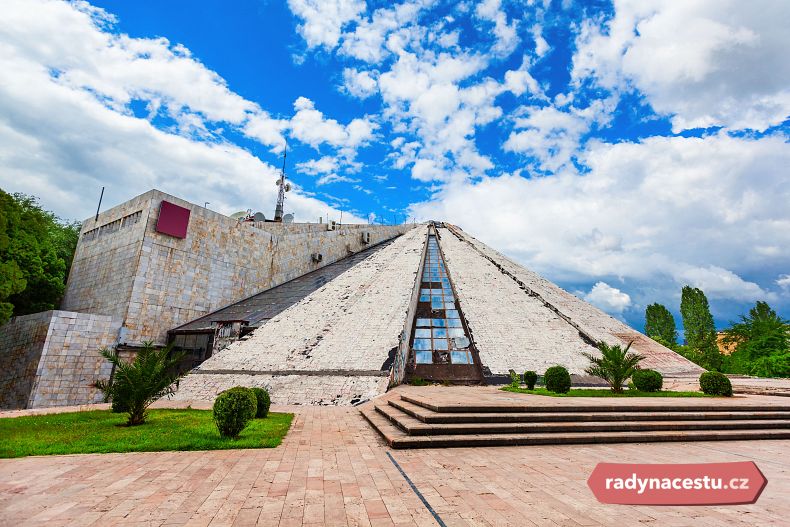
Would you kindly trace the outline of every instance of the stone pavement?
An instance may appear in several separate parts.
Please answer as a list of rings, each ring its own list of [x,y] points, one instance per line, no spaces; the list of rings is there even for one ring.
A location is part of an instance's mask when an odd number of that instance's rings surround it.
[[[274,407],[297,413],[292,428],[282,445],[276,449],[57,456],[0,460],[0,525],[254,525],[437,525],[437,521],[393,463],[395,459],[445,525],[597,526],[650,524],[662,526],[785,526],[790,515],[790,441],[755,441],[438,449],[390,451],[361,417],[356,407]],[[585,483],[595,464],[603,461],[653,463],[744,461],[753,459],[769,480],[760,500],[754,505],[711,507],[636,507],[598,504]],[[456,396],[455,387],[442,397]]]

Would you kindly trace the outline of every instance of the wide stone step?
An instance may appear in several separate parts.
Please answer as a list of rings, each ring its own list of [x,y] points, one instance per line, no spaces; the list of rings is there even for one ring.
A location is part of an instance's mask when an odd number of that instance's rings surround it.
[[[737,411],[760,412],[790,412],[790,405],[775,405],[743,404],[731,403],[724,398],[718,399],[716,403],[698,403],[690,404],[681,402],[644,405],[627,403],[618,398],[616,404],[603,402],[599,404],[574,404],[563,400],[561,404],[556,404],[540,406],[527,402],[521,403],[486,403],[464,404],[438,404],[419,397],[408,395],[401,395],[402,400],[438,413],[572,413],[647,412],[728,412]]]
[[[729,411],[702,412],[690,407],[687,411],[660,412],[654,411],[648,407],[641,411],[618,412],[553,412],[481,413],[440,413],[402,399],[389,399],[389,405],[425,423],[437,424],[442,423],[487,423],[582,422],[637,421],[681,420],[686,421],[721,420],[790,420],[790,411],[784,412],[753,412],[746,409]]]
[[[491,434],[419,436],[410,436],[393,424],[373,408],[366,408],[360,412],[381,435],[390,447],[395,449],[414,448],[465,447],[496,446],[577,444],[647,442],[690,441],[751,440],[790,439],[790,430],[716,430],[629,432],[609,432],[592,434],[588,432],[573,432],[522,434]]]
[[[790,420],[747,420],[733,421],[723,420],[701,421],[620,421],[598,422],[574,422],[498,423],[467,423],[433,424],[425,423],[390,406],[381,405],[376,407],[376,411],[409,435],[441,435],[510,434],[566,432],[636,432],[702,430],[750,430],[759,429],[766,430],[781,429],[790,430]]]

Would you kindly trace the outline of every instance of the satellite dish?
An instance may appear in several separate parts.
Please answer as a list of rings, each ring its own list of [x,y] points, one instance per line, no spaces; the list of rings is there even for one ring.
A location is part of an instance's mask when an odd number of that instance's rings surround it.
[[[283,222],[287,224],[293,223],[294,219],[294,215],[289,213],[290,214],[286,214],[283,218]]]
[[[258,222],[262,222],[266,221],[265,215],[264,214],[260,212],[256,212],[253,216],[253,221]]]
[[[244,219],[247,215],[248,213],[245,211],[239,211],[229,216],[233,219],[240,220],[240,219]]]

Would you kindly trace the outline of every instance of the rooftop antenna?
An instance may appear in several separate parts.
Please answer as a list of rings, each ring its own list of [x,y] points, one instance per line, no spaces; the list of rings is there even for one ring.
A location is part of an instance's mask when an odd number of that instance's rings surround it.
[[[102,201],[105,188],[103,185],[102,188],[97,208],[97,210],[95,218],[95,222],[98,222],[100,209]]]
[[[287,151],[287,141],[284,148],[283,161],[280,178],[278,179],[276,183],[279,188],[274,220],[276,222],[282,222],[283,220],[285,193],[291,189],[290,183],[286,183],[286,176],[285,172]]]

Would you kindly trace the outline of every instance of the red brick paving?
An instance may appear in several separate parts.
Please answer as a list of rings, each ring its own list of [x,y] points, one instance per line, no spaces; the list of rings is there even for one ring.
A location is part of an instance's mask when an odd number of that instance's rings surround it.
[[[291,407],[297,415],[285,442],[276,449],[55,456],[0,460],[0,525],[200,525],[204,526],[263,525],[279,526],[298,525],[437,525],[432,516],[389,459],[382,441],[353,408]],[[596,526],[649,524],[659,526],[777,526],[790,524],[790,440],[686,443],[475,448],[392,451],[393,456],[447,525]],[[754,459],[769,481],[757,504],[745,506],[701,507],[639,507],[598,504],[585,483],[596,462],[716,462]]]

